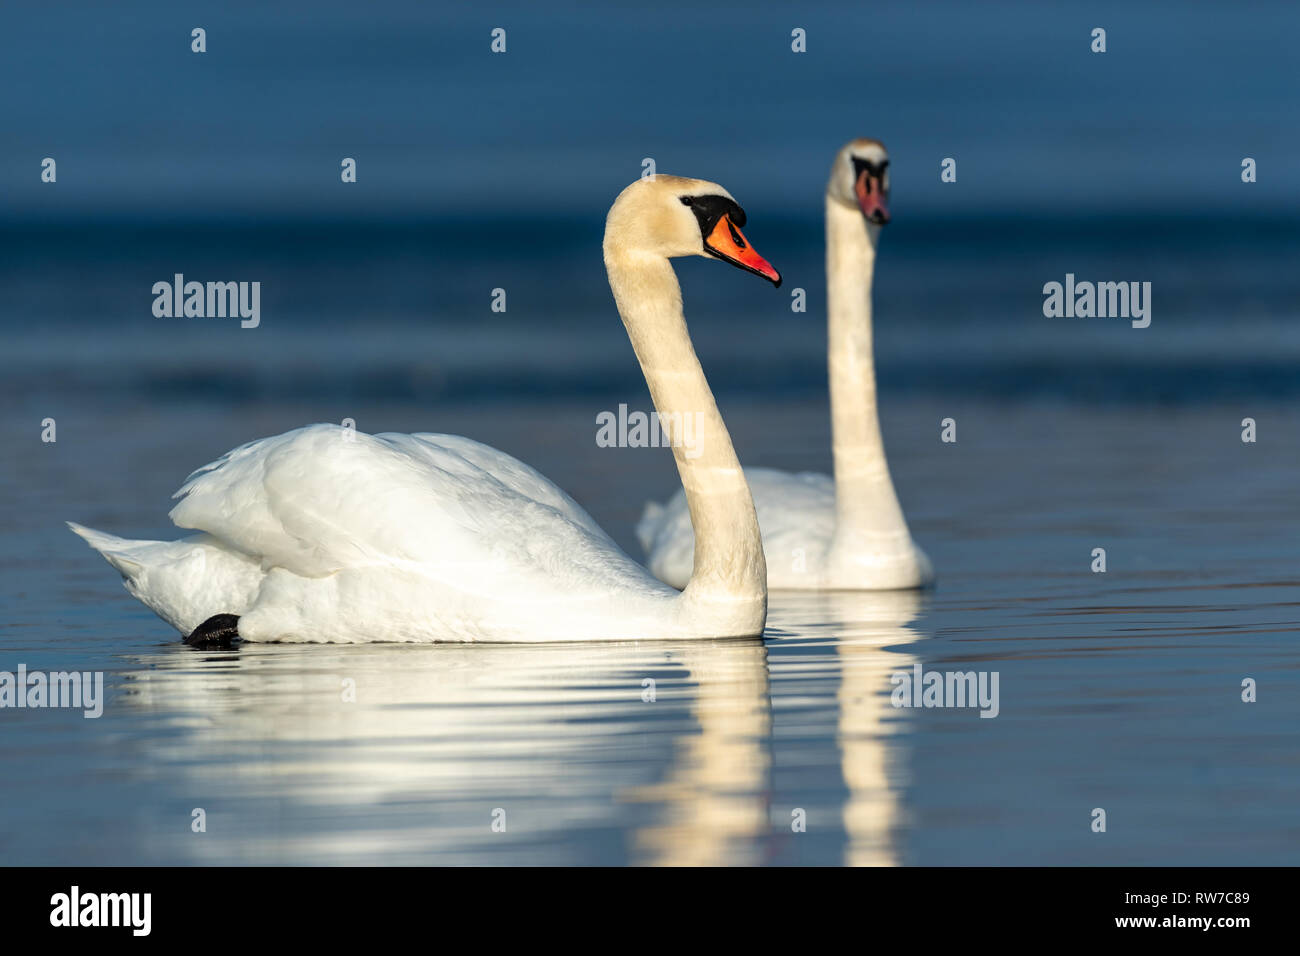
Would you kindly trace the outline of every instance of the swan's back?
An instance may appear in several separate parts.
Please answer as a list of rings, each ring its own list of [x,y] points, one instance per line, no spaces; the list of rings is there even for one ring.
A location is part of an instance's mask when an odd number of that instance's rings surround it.
[[[434,434],[365,434],[331,425],[313,425],[242,446],[194,473],[177,493],[171,516],[177,526],[205,531],[237,550],[260,558],[264,567],[283,568],[301,577],[321,577],[349,568],[381,566],[436,569],[449,581],[473,574],[473,566],[554,567],[567,561],[592,583],[627,584],[628,575],[646,577],[643,569],[624,554],[581,507],[540,473],[509,455],[464,437]]]

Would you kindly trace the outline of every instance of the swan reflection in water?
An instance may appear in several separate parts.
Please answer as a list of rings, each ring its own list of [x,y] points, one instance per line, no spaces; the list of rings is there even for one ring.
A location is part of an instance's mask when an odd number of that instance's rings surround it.
[[[174,863],[428,864],[746,864],[781,860],[791,838],[788,811],[771,811],[773,710],[769,666],[782,667],[779,635],[767,646],[755,640],[529,645],[244,645],[231,652],[199,652],[179,646],[139,659],[116,706],[148,721],[140,765],[159,791],[158,801],[185,818],[141,821],[143,854]],[[911,664],[911,657],[882,649],[916,637],[903,627],[917,611],[915,594],[790,595],[774,601],[772,622],[788,634],[828,638],[825,658],[843,674],[838,699],[842,768],[827,782],[850,791],[843,811],[847,863],[895,863],[889,836],[899,822],[887,674]],[[203,808],[206,832],[190,832],[190,808]]]
[[[919,658],[904,649],[923,635],[907,627],[920,615],[923,597],[918,591],[862,592],[775,592],[768,625],[811,637],[821,634],[834,637],[835,661],[839,674],[836,722],[842,780],[847,792],[840,815],[845,837],[842,863],[854,866],[899,865],[898,841],[907,822],[900,795],[906,784],[905,711],[895,710],[890,701],[892,673],[909,670]]]

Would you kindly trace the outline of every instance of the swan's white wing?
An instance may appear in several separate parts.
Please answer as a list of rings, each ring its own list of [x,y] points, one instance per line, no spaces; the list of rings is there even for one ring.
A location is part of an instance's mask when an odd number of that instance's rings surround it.
[[[768,567],[769,586],[773,588],[807,587],[820,573],[835,530],[836,520],[835,488],[833,479],[826,475],[808,472],[788,473],[767,469],[755,469],[755,501]]]
[[[347,610],[329,607],[337,602],[356,609],[383,599],[385,608],[366,607],[370,620],[393,620],[393,633],[410,634],[411,621],[398,623],[399,605],[458,627],[473,617],[466,633],[478,630],[484,606],[547,609],[558,602],[607,604],[612,600],[672,594],[616,546],[585,511],[535,470],[503,453],[459,437],[428,434],[372,436],[328,425],[315,425],[240,447],[189,478],[171,515],[178,526],[200,529],[260,561],[271,573],[255,610],[274,602],[306,628]],[[285,571],[300,583],[286,582]]]
[[[786,580],[793,575],[804,575],[818,568],[834,531],[835,509],[834,482],[829,476],[807,472],[794,474],[766,468],[749,468],[744,471],[754,500],[769,571],[769,587],[791,586]],[[677,587],[684,587],[692,572],[694,537],[684,493],[680,489],[666,505],[648,504],[636,531],[646,552],[649,569],[660,579]]]
[[[443,452],[453,452],[524,497],[549,506],[595,536],[606,538],[606,534],[588,513],[560,488],[533,468],[517,459],[490,446],[461,436],[428,433],[402,434],[386,433],[375,437],[399,444],[415,442],[418,449],[427,449],[431,463],[436,465]]]

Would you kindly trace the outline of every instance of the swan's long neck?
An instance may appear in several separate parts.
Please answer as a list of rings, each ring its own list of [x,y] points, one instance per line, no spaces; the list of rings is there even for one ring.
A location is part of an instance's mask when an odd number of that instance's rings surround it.
[[[694,570],[684,594],[689,604],[744,627],[751,622],[748,634],[760,633],[766,609],[766,568],[754,504],[730,438],[690,340],[682,309],[680,287],[668,259],[607,246],[605,260],[614,296],[661,420],[689,422],[694,432],[690,445],[674,440],[672,450],[688,504],[694,532]]]
[[[890,476],[878,419],[873,351],[872,290],[876,250],[861,212],[827,196],[826,201],[828,313],[828,357],[837,518],[835,548],[849,548],[909,534]]]

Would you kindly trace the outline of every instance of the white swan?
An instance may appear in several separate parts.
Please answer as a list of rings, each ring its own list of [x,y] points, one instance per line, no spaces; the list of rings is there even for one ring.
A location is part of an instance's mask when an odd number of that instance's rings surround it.
[[[911,538],[890,477],[878,421],[872,343],[872,286],[876,249],[881,227],[888,223],[888,155],[881,142],[859,138],[845,145],[835,157],[825,195],[829,337],[828,346],[834,477],[810,473],[790,474],[770,469],[746,468],[746,475],[755,501],[768,565],[768,587],[775,589],[887,590],[923,586],[934,578],[930,562]],[[637,529],[650,569],[663,581],[681,588],[691,577],[695,549],[687,501],[680,492],[665,505],[649,503]]]
[[[754,506],[731,442],[689,338],[671,257],[713,255],[780,284],[780,276],[739,234],[745,214],[725,190],[713,183],[663,175],[628,186],[611,207],[605,229],[604,256],[612,292],[659,412],[695,415],[699,433],[691,448],[673,450],[699,536],[694,558],[698,570],[682,593],[662,584],[622,551],[580,506],[534,469],[495,449],[461,437],[435,434],[364,434],[331,425],[314,425],[241,446],[189,477],[170,516],[176,525],[205,532],[176,542],[132,541],[69,524],[123,574],[127,589],[198,646],[220,646],[233,640],[306,642],[437,641],[544,642],[760,635],[766,618],[766,571]]]

